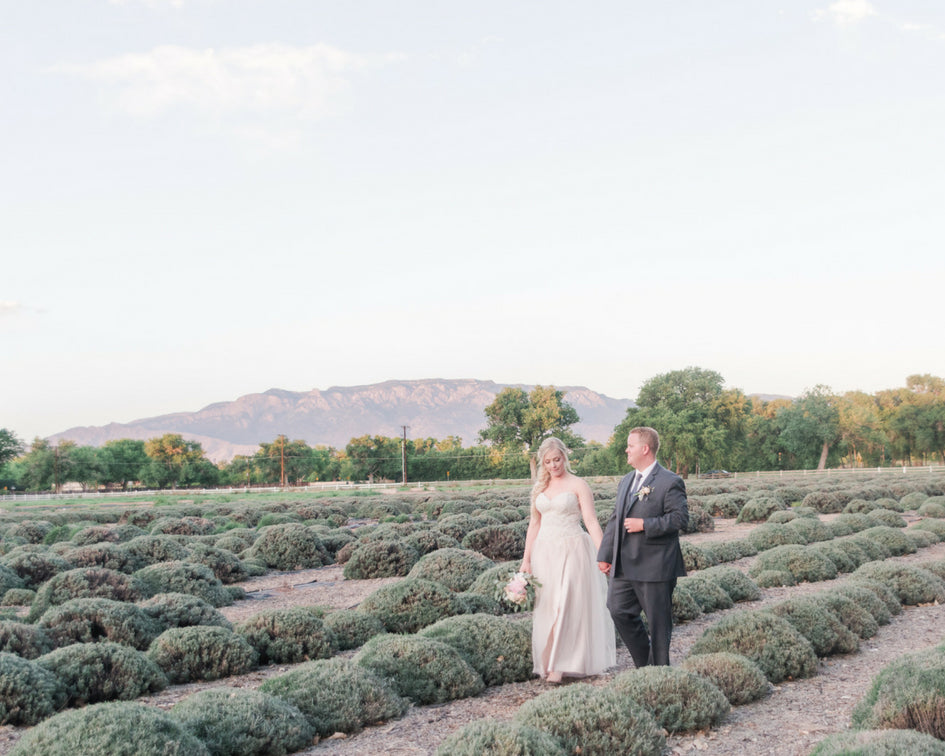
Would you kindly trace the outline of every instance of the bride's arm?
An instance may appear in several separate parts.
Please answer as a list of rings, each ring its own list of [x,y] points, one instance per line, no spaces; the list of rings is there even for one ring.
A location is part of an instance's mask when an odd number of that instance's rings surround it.
[[[531,556],[532,546],[540,528],[541,515],[532,501],[531,506],[529,523],[526,535],[523,559],[521,564],[520,571],[527,573],[531,573],[531,564],[530,560]]]
[[[583,479],[578,479],[577,494],[583,521],[586,528],[593,542],[595,550],[599,550],[602,539],[603,533],[597,517],[594,501],[593,494],[588,484]]]

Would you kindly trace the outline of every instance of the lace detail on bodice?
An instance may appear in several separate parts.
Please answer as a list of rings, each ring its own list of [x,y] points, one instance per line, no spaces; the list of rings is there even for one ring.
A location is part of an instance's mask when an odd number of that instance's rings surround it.
[[[571,491],[564,491],[550,498],[543,492],[538,495],[535,502],[537,509],[541,515],[541,522],[539,536],[547,537],[560,536],[572,536],[578,533],[582,533],[580,507],[577,495]]]

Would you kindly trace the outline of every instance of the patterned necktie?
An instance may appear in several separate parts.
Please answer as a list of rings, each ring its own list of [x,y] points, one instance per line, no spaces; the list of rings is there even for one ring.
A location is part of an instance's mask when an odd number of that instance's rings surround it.
[[[620,523],[627,516],[635,501],[635,494],[641,482],[641,476],[639,472],[636,472],[630,488],[629,494],[621,505],[621,514]]]
[[[630,493],[627,500],[621,503],[620,518],[618,522],[620,537],[616,539],[616,545],[614,557],[614,575],[620,572],[620,554],[622,539],[627,536],[623,523],[625,517],[629,516],[630,510],[635,502],[635,495],[642,482],[642,477],[640,472],[636,472],[630,488]]]

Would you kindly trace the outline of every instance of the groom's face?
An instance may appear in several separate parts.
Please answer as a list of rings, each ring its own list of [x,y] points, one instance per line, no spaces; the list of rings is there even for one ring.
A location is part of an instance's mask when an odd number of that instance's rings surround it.
[[[639,465],[645,461],[648,450],[648,446],[643,443],[642,437],[639,434],[629,433],[626,451],[628,464],[635,469],[645,469],[646,465],[641,468]]]

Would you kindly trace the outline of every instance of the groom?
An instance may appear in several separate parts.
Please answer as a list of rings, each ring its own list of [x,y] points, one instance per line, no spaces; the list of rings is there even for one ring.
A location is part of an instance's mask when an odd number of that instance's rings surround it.
[[[636,667],[651,665],[669,665],[669,651],[672,628],[672,596],[677,578],[686,574],[678,534],[688,524],[688,505],[683,479],[656,463],[660,443],[657,431],[648,427],[638,427],[630,430],[626,450],[628,463],[637,471],[623,477],[618,486],[614,512],[606,525],[597,558],[600,571],[610,576],[607,604],[619,635],[628,647]],[[646,623],[640,617],[645,613]]]

